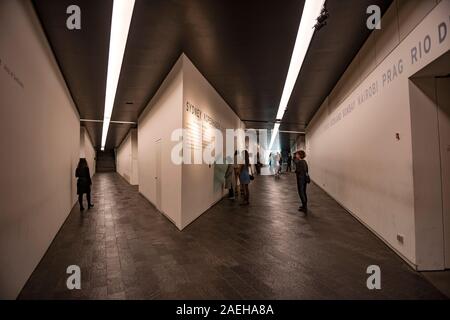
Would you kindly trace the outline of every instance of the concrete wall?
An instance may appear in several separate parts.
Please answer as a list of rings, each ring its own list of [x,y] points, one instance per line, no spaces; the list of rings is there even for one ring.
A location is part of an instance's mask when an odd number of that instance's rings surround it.
[[[183,164],[182,175],[182,228],[185,227],[208,209],[215,203],[222,198],[224,194],[223,183],[224,168],[220,165],[196,164]],[[222,128],[229,129],[244,128],[243,124],[234,112],[196,68],[187,57],[183,54],[183,75],[184,79],[183,102],[184,106],[188,103],[201,110],[202,114],[210,117],[219,123]],[[197,118],[184,107],[183,114],[183,128],[188,128],[190,122],[198,122]],[[200,138],[205,135],[204,131],[212,127],[203,120],[199,122],[200,126],[203,131],[198,137]]]
[[[86,128],[82,127],[80,129],[80,158],[86,158],[89,168],[91,176],[91,177],[95,174],[96,168],[96,152],[91,139]]]
[[[131,129],[124,140],[121,144],[117,149],[116,156],[116,169],[118,173],[132,185],[138,185],[138,150],[137,129]]]
[[[139,179],[139,191],[143,195],[151,202],[155,205],[157,204],[156,184],[155,180],[156,168],[156,141],[161,140],[161,177],[162,188],[161,201],[162,201],[160,210],[181,230],[181,181],[182,177],[181,170],[181,165],[177,165],[172,162],[171,157],[172,148],[177,144],[171,140],[171,135],[174,130],[182,128],[182,110],[183,90],[182,59],[180,58],[174,66],[138,120],[138,147]]]
[[[0,165],[2,169],[0,186],[0,298],[12,299],[17,297],[21,289],[41,259],[76,201],[76,181],[74,175],[80,152],[80,132],[79,117],[32,6],[30,1],[0,1],[0,118],[2,122],[0,129]]]
[[[382,30],[373,32],[308,126],[306,137],[308,159],[312,179],[364,223],[406,260],[420,269],[424,261],[419,258],[423,251],[417,252],[419,242],[434,243],[433,237],[442,237],[442,233],[428,233],[416,238],[416,223],[413,169],[412,136],[409,85],[409,77],[450,49],[450,36],[439,42],[438,25],[445,22],[450,32],[450,1],[444,0],[437,5],[437,1],[420,0],[416,1],[394,1],[382,20]],[[427,247],[427,261],[436,261],[442,258],[442,247]]]

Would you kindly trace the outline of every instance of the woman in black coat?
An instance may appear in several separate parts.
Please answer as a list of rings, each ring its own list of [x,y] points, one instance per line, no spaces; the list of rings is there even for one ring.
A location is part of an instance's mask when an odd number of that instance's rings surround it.
[[[92,184],[89,168],[87,162],[85,158],[80,158],[78,165],[76,169],[75,176],[78,178],[77,183],[77,191],[79,202],[81,212],[84,210],[83,203],[83,194],[86,194],[88,205],[88,209],[92,208],[90,193],[91,192],[90,188]]]

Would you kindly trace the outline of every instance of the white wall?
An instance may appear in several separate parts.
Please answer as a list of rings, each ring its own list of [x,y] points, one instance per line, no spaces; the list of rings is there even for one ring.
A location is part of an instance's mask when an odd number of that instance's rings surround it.
[[[76,201],[76,181],[74,175],[79,156],[79,147],[80,132],[79,117],[34,11],[30,1],[0,1],[0,118],[2,122],[0,129],[0,164],[3,169],[0,183],[0,298],[12,299],[16,297],[49,246]],[[5,68],[9,69],[14,75],[7,72]]]
[[[372,230],[409,262],[420,269],[424,260],[418,259],[424,252],[417,252],[417,243],[424,241],[432,243],[432,239],[416,238],[416,225],[410,102],[409,89],[409,77],[450,49],[450,36],[440,44],[438,40],[438,23],[445,22],[450,32],[450,1],[444,0],[436,7],[436,0],[402,1],[395,0],[382,20],[382,30],[373,32],[330,95],[324,102],[308,127],[306,137],[308,160],[312,179]],[[427,259],[437,261],[442,255],[442,247],[428,247]],[[416,60],[412,60],[412,49],[422,45],[422,56]],[[428,34],[431,40],[431,49],[426,54],[423,48],[423,41]],[[374,85],[374,93],[359,101],[358,99],[365,96],[365,90]],[[427,233],[421,236],[442,238],[442,233]],[[398,235],[405,237],[403,243],[397,240]],[[398,132],[400,140],[395,137]]]
[[[416,262],[422,269],[429,270],[433,270],[435,266],[440,265],[439,269],[443,269],[444,265],[439,254],[428,254],[437,249],[443,252],[444,248],[441,239],[443,233],[442,214],[441,171],[441,166],[439,154],[439,136],[436,100],[436,90],[434,78],[421,78],[411,81],[410,86],[411,116],[412,127],[413,167],[414,188],[415,200],[415,220],[416,238],[423,241],[417,241]],[[432,237],[426,235],[429,233],[435,235]],[[426,248],[434,248],[429,250]]]
[[[299,134],[296,140],[292,146],[291,147],[291,151],[290,149],[291,154],[300,150],[305,150],[306,146],[305,135],[301,134]]]
[[[218,165],[198,164],[175,164],[171,158],[172,150],[178,145],[179,141],[171,141],[171,135],[174,130],[188,127],[190,116],[184,106],[188,102],[201,109],[202,114],[207,114],[212,118],[220,122],[222,128],[245,128],[237,116],[207,81],[184,54],[182,54],[138,121],[139,190],[149,201],[156,205],[157,201],[155,177],[156,173],[155,158],[155,143],[158,139],[162,139],[162,197],[162,212],[181,230],[203,213],[215,203],[223,197],[225,191],[223,187],[223,176]],[[120,150],[120,158],[129,153],[129,146],[125,141]],[[199,127],[204,129],[208,125],[202,120]],[[125,158],[121,163],[130,163]],[[201,133],[196,137],[201,139]]]
[[[449,77],[436,80],[439,127],[440,146],[441,166],[442,188],[442,198],[444,226],[445,267],[450,270],[450,195],[450,170],[450,89],[450,79]],[[450,69],[450,62],[447,66],[447,69]]]
[[[182,59],[180,58],[174,66],[138,120],[138,138],[139,192],[155,205],[157,201],[156,197],[155,168],[155,142],[160,139],[162,144],[161,165],[162,197],[161,211],[181,230],[181,165],[174,164],[171,160],[171,152],[176,143],[171,141],[171,135],[174,130],[182,127],[182,110],[183,90]]]
[[[80,158],[86,158],[86,160],[88,164],[91,176],[91,177],[95,174],[96,166],[96,152],[91,139],[86,128],[82,127],[80,129]]]
[[[183,164],[182,175],[182,229],[198,217],[223,197],[224,193],[221,169],[218,165],[198,164]],[[222,128],[230,129],[243,128],[245,127],[238,117],[215,90],[190,61],[187,56],[183,55],[183,75],[184,79],[183,102],[183,106],[188,102],[201,110],[202,114],[206,114],[219,123]],[[183,129],[187,128],[190,121],[196,121],[195,117],[183,107]],[[208,125],[202,120],[202,126],[204,130]]]
[[[116,171],[125,179],[132,185],[138,185],[138,152],[137,129],[131,129],[117,150],[116,157],[117,164],[116,165]]]

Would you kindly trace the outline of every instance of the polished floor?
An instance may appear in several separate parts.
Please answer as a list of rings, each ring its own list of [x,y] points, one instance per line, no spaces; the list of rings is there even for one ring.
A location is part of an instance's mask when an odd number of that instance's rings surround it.
[[[446,299],[422,274],[415,272],[378,239],[314,184],[309,187],[310,212],[307,217],[297,211],[298,203],[294,174],[284,174],[278,181],[269,176],[258,176],[251,185],[251,206],[241,207],[238,202],[224,199],[181,232],[138,193],[138,188],[127,184],[117,173],[101,173],[94,176],[93,198],[96,208],[82,213],[75,207],[21,293],[19,299],[410,299]],[[73,264],[81,266],[81,290],[68,290],[66,286],[66,267]],[[366,267],[373,264],[381,267],[381,290],[368,290],[366,284]]]

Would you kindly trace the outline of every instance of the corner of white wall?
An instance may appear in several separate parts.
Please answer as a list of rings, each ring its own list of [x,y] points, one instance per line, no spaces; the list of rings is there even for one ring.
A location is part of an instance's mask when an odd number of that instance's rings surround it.
[[[177,228],[181,229],[181,167],[173,164],[170,157],[172,145],[176,143],[171,141],[171,134],[174,129],[182,128],[183,97],[182,96],[184,82],[182,74],[183,58],[181,55],[175,63],[159,88],[138,119],[137,139],[138,151],[138,169],[139,191],[146,199],[156,207],[156,188],[154,180],[155,171],[154,144],[157,139],[162,139],[162,188],[163,197],[161,210],[166,216]]]

